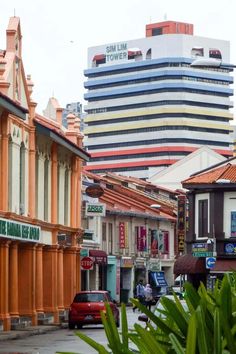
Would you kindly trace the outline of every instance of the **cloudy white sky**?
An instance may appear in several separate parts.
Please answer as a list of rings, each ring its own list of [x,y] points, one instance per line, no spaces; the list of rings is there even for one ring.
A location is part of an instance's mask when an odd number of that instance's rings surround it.
[[[229,40],[231,45],[231,63],[236,65],[236,38],[235,34],[236,8],[236,0],[167,0],[163,1],[153,0],[63,0],[8,0],[1,3],[0,20],[0,48],[5,49],[5,33],[10,16],[20,16],[23,39],[23,61],[26,74],[31,74],[34,85],[34,99],[38,104],[37,110],[39,114],[46,107],[49,97],[55,96],[63,108],[67,103],[77,101],[84,103],[83,96],[85,92],[83,86],[84,78],[83,71],[87,66],[87,47],[113,42],[145,37],[145,24],[166,20],[170,20],[186,22],[194,24],[194,31],[196,35],[220,39]]]

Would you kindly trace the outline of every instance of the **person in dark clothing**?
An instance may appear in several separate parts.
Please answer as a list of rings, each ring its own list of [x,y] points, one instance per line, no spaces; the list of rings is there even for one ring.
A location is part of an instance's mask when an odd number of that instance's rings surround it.
[[[144,290],[145,288],[143,284],[143,280],[141,279],[140,279],[136,287],[136,298],[138,299],[140,303],[144,304],[145,302],[145,297]],[[134,306],[133,308],[133,312],[135,312],[135,311],[137,307],[138,306]]]

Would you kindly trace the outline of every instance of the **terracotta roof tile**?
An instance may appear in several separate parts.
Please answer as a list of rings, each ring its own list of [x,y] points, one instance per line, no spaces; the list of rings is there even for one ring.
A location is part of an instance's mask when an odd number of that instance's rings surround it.
[[[209,171],[198,175],[196,175],[182,182],[184,184],[207,184],[216,183],[217,180],[222,179],[230,180],[230,182],[235,183],[236,181],[236,165],[232,165],[228,163],[228,164],[218,168]]]

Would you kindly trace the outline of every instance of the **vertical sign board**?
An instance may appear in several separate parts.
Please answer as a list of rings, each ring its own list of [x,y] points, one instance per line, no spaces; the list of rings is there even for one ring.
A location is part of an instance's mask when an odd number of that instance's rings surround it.
[[[137,250],[140,251],[146,251],[146,241],[147,235],[146,230],[146,226],[141,226],[137,228],[137,233],[138,231],[137,238]]]
[[[120,249],[124,249],[125,247],[125,224],[124,222],[120,222],[119,225],[119,239]]]
[[[177,228],[177,234],[178,244],[177,249],[178,247],[178,252],[184,252],[185,247],[185,243],[186,223],[186,196],[180,195],[178,197],[178,209]]]
[[[116,293],[119,297],[120,293],[120,264],[121,266],[120,262],[121,263],[120,259],[117,259],[116,268]]]
[[[119,239],[120,247],[121,249],[126,248],[128,248],[128,223],[126,222],[120,222],[119,225]]]

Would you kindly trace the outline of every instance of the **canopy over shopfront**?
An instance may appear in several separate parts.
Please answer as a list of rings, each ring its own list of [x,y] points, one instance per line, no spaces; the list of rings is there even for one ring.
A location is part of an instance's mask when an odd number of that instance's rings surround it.
[[[186,274],[190,274],[207,273],[207,270],[205,264],[205,258],[195,257],[194,258],[191,254],[187,254],[180,257],[175,261],[174,268],[174,273],[175,275]]]
[[[105,251],[101,250],[89,250],[89,256],[93,258],[95,264],[107,264],[107,253]]]

